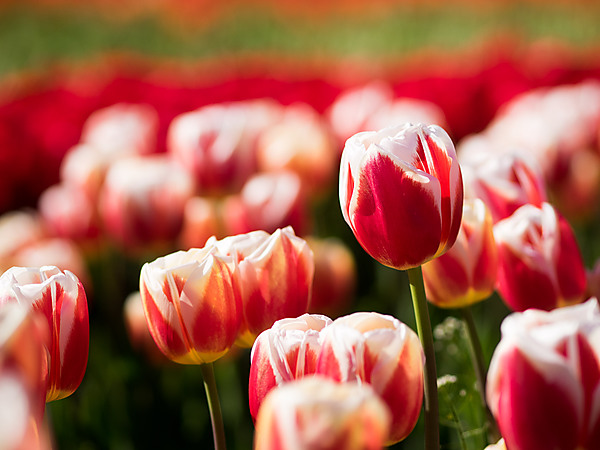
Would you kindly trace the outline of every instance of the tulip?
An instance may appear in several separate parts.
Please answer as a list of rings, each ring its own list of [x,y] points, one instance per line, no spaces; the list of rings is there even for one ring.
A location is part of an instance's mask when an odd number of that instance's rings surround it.
[[[291,226],[301,235],[305,234],[310,227],[308,210],[300,177],[294,172],[285,171],[254,174],[244,185],[240,193],[226,198],[223,205],[223,221],[226,235],[235,235],[257,230],[263,230],[271,233],[280,228]]]
[[[251,347],[257,335],[270,327],[277,320],[289,317],[295,317],[306,312],[308,308],[314,272],[313,254],[305,241],[295,235],[292,227],[277,230],[271,235],[263,231],[256,231],[240,235],[227,237],[219,242],[214,238],[207,240],[206,247],[215,247],[217,253],[232,258],[234,273],[240,288],[243,308],[243,315],[237,342],[240,346]]]
[[[457,308],[467,306],[485,299],[491,295],[495,288],[498,263],[491,216],[488,209],[481,199],[465,199],[461,227],[456,241],[453,247],[443,255],[423,265],[423,275],[428,299],[437,306],[447,308]]]
[[[146,318],[151,335],[160,349],[169,359],[182,364],[198,364],[211,363],[226,354],[236,339],[241,319],[241,308],[239,294],[227,261],[205,249],[191,249],[187,251],[179,251],[159,258],[152,262],[143,265],[140,277],[140,290]]]
[[[0,273],[2,273],[14,265],[14,257],[22,250],[44,238],[45,235],[41,221],[37,213],[26,211],[13,211],[0,215]]]
[[[259,412],[254,442],[254,450],[335,450],[339,449],[352,450],[374,450],[383,448],[388,431],[390,418],[388,409],[368,385],[362,385],[358,383],[345,383],[339,384],[319,376],[312,376],[285,385],[273,390],[267,397]]]
[[[531,309],[522,313],[513,313],[504,320],[501,327],[502,337],[493,355],[488,376],[487,391],[488,402],[497,421],[507,449],[555,449],[568,450],[583,449],[588,450],[600,448],[600,419],[598,415],[600,408],[600,349],[597,341],[600,331],[600,312],[596,299],[591,299],[586,303],[554,310],[550,312]]]
[[[155,152],[158,127],[158,115],[156,110],[148,104],[139,104],[117,103],[92,113],[84,124],[81,139],[81,143],[89,145],[96,148],[103,153],[115,157],[126,155],[141,155]]]
[[[484,450],[506,450],[506,446],[504,440],[505,439],[500,439],[499,441],[494,444],[491,444],[487,446]]]
[[[100,198],[100,210],[102,219],[107,232],[118,243],[129,249],[146,248],[151,244],[169,244],[175,241],[181,230],[185,203],[194,194],[194,184],[186,172],[174,164],[164,155],[154,155],[145,157],[139,156],[115,161],[108,171]]]
[[[320,339],[322,330],[332,322],[327,316],[305,314],[299,317],[278,320],[271,327],[260,334],[255,341],[251,353],[251,362],[249,378],[249,401],[250,413],[255,420],[264,397],[275,387],[314,373],[318,356],[321,348]]]
[[[522,311],[529,308],[548,310],[558,307],[582,302],[586,286],[586,274],[581,255],[572,229],[567,221],[548,203],[543,203],[540,208],[530,205],[521,206],[512,216],[497,223],[494,227],[494,236],[497,244],[499,260],[498,281],[497,289],[508,306],[515,311]]]
[[[83,378],[87,365],[89,346],[89,326],[87,300],[83,286],[76,276],[67,270],[63,272],[55,266],[45,266],[38,268],[13,267],[0,276],[0,305],[7,303],[18,303],[30,307],[45,319],[51,335],[47,349],[49,359],[48,366],[48,380],[46,394],[46,402],[64,398],[72,394],[79,386]]]
[[[208,197],[193,196],[187,201],[184,208],[182,229],[179,238],[182,248],[203,247],[208,239],[213,236],[221,237],[224,232],[219,209],[220,203],[215,199]]]
[[[356,263],[353,255],[349,248],[340,240],[334,237],[324,238],[310,237],[306,240],[314,255],[315,271],[313,280],[311,300],[309,306],[309,312],[320,313],[331,316],[338,316],[348,308],[356,288],[357,272]]]
[[[412,431],[419,417],[423,401],[423,376],[424,354],[417,334],[401,322],[393,317],[375,313],[360,312],[336,319],[324,332],[322,346],[315,373],[324,375],[341,382],[356,381],[370,384],[388,406],[393,417],[387,442],[392,443],[402,440]]]
[[[281,121],[269,127],[261,134],[257,146],[257,166],[259,171],[270,172],[287,170],[297,173],[302,181],[303,190],[310,197],[322,196],[332,185],[338,161],[339,152],[334,145],[333,137],[321,117],[307,104],[294,104],[287,107]]]
[[[436,125],[406,125],[384,129],[378,132],[362,132],[348,139],[342,155],[339,190],[340,202],[343,216],[361,245],[371,256],[384,265],[401,270],[416,267],[442,254],[454,244],[460,227],[463,193],[461,174],[453,144],[444,130]]]
[[[465,184],[466,196],[481,198],[490,210],[494,224],[495,223],[511,215],[516,209],[526,204],[531,204],[539,207],[547,198],[544,181],[540,172],[534,162],[515,153],[493,153],[489,151],[476,152],[472,150],[467,155],[467,151],[459,153]]]
[[[193,111],[182,114],[173,119],[168,131],[167,148],[169,152],[192,176],[202,192],[226,192],[238,189],[255,170],[256,164],[256,142],[260,133],[268,126],[277,121],[279,117],[279,108],[276,104],[261,100],[225,103],[205,106]]]
[[[40,432],[42,427],[46,393],[46,373],[47,365],[45,348],[48,338],[48,329],[42,317],[30,313],[29,307],[15,303],[0,304],[0,418],[0,448],[8,450],[50,448]]]

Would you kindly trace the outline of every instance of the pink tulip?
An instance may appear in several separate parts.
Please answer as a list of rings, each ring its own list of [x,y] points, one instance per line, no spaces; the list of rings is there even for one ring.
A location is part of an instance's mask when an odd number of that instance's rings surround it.
[[[443,255],[423,265],[423,275],[428,300],[439,307],[452,308],[464,307],[487,298],[491,295],[495,288],[497,275],[498,261],[496,246],[494,240],[492,219],[488,209],[480,199],[465,199],[461,227],[456,241],[453,247]]]
[[[331,380],[317,376],[311,376],[274,389],[266,398],[257,418],[254,445],[254,450],[301,450],[305,449],[318,450],[374,450],[383,448],[389,430],[390,416],[387,407],[368,385],[357,383],[336,383]]]
[[[232,269],[240,288],[243,308],[243,316],[237,343],[242,346],[251,347],[258,334],[270,327],[277,320],[289,317],[295,317],[306,312],[309,304],[314,271],[313,254],[305,241],[295,235],[292,227],[277,230],[271,235],[263,231],[256,231],[245,234],[227,237],[219,241],[214,238],[207,240],[206,247],[214,247],[217,255],[225,255],[232,259]]]
[[[200,364],[212,362],[226,354],[236,339],[241,319],[241,309],[239,292],[228,264],[223,258],[213,255],[207,248],[176,252],[147,263],[142,267],[140,279],[140,290],[146,318],[151,335],[162,352],[173,361],[183,364]]]
[[[530,205],[521,206],[512,216],[497,223],[494,227],[494,236],[497,244],[499,260],[498,283],[498,291],[509,307],[517,312],[530,308],[549,310],[562,306],[578,303],[583,300],[586,286],[586,274],[581,255],[572,229],[567,221],[548,203],[543,203],[540,208]]]
[[[549,449],[573,450],[578,449],[590,450],[600,448],[600,349],[597,338],[600,332],[600,312],[596,298],[583,304],[562,308],[549,312],[534,310],[510,314],[502,324],[502,338],[493,355],[488,376],[487,389],[488,404],[497,421],[508,449],[544,450]]]
[[[407,124],[397,127],[384,129],[378,132],[362,132],[348,139],[342,155],[339,189],[340,203],[343,216],[361,245],[370,255],[384,265],[401,270],[416,267],[442,254],[453,245],[459,230],[462,212],[463,192],[461,174],[453,144],[444,130],[434,125],[429,126]]]
[[[322,330],[332,322],[327,316],[305,314],[297,318],[282,319],[274,323],[272,327],[261,333],[256,339],[251,351],[251,364],[249,378],[249,404],[251,416],[256,419],[261,404],[268,393],[275,387],[314,373],[318,356],[321,348],[320,340]]]
[[[89,326],[87,300],[83,286],[76,276],[67,270],[63,272],[55,266],[44,266],[40,268],[13,267],[0,276],[0,307],[7,303],[18,303],[28,306],[45,318],[50,332],[50,339],[47,347],[48,359],[48,380],[46,394],[46,402],[64,398],[72,394],[79,386],[83,378],[87,365],[89,346]]]
[[[412,431],[419,417],[423,400],[423,376],[424,354],[417,334],[394,317],[373,313],[360,312],[339,318],[324,330],[322,346],[315,373],[325,375],[341,382],[356,381],[370,384],[388,406],[392,415],[391,430],[386,442],[393,443],[402,440]]]

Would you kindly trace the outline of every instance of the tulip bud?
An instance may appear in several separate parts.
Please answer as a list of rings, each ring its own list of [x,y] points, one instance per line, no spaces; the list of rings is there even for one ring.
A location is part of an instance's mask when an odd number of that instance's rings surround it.
[[[223,258],[213,255],[206,249],[190,249],[173,253],[146,264],[142,267],[140,279],[140,290],[146,318],[151,335],[162,352],[173,361],[183,364],[200,364],[213,362],[225,354],[233,344],[238,332],[241,316],[241,310],[239,294],[227,262]]]
[[[461,227],[456,241],[453,247],[443,255],[423,265],[423,275],[428,300],[439,307],[450,308],[463,307],[488,298],[495,289],[498,265],[497,252],[494,239],[492,219],[488,209],[480,199],[465,199]]]
[[[463,192],[461,173],[452,141],[443,129],[434,125],[429,126],[407,124],[397,127],[384,129],[378,132],[359,133],[348,139],[342,155],[339,190],[340,202],[343,216],[361,245],[371,256],[384,265],[401,270],[416,267],[442,254],[453,245],[459,230],[462,212]]]
[[[342,449],[349,450],[374,450],[383,448],[389,427],[390,417],[387,407],[368,385],[356,383],[337,383],[323,377],[311,376],[274,389],[267,397],[259,412],[254,442],[254,450],[292,450],[309,449],[332,450]]]
[[[567,450],[600,448],[600,350],[597,339],[600,334],[600,312],[596,298],[583,304],[557,309],[550,312],[530,309],[522,313],[513,313],[504,320],[501,327],[502,337],[493,355],[487,381],[487,398],[490,408],[496,419],[508,449],[519,449],[544,450],[553,448]]]
[[[356,381],[370,384],[388,406],[392,415],[390,434],[387,439],[388,444],[405,439],[415,426],[421,411],[423,396],[423,376],[424,354],[417,334],[404,324],[393,317],[374,313],[359,312],[336,319],[324,332],[321,353],[317,362],[316,374],[322,374],[341,382]]]
[[[249,381],[249,404],[251,416],[256,419],[259,408],[264,398],[275,386],[315,373],[316,363],[321,347],[320,341],[321,331],[332,322],[327,316],[305,314],[297,318],[282,319],[275,322],[271,328],[264,331],[257,337],[252,348]]]
[[[277,320],[288,317],[295,317],[306,312],[308,308],[314,272],[313,254],[305,241],[295,235],[292,227],[277,230],[271,235],[263,231],[256,231],[241,235],[231,236],[219,241],[214,238],[207,240],[206,247],[215,247],[217,254],[232,257],[234,274],[240,287],[243,309],[243,317],[237,342],[239,346],[250,347],[258,334],[270,327]]]
[[[497,245],[499,261],[498,280],[498,291],[509,307],[517,312],[530,308],[549,310],[558,307],[582,302],[586,286],[586,274],[581,255],[572,229],[567,221],[548,203],[543,203],[540,208],[530,205],[521,206],[512,216],[497,223],[494,227],[494,235]]]
[[[87,300],[83,286],[73,273],[61,270],[54,266],[44,266],[40,268],[13,267],[0,276],[0,306],[5,303],[19,303],[30,307],[45,318],[50,332],[50,339],[47,348],[49,359],[46,399],[47,402],[64,398],[72,394],[81,383],[86,369],[89,349],[89,326]]]

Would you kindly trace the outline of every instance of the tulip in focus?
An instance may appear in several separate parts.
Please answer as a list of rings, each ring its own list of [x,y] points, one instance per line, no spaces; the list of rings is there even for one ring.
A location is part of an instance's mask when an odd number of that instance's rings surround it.
[[[64,398],[72,394],[79,386],[86,370],[89,348],[89,325],[87,300],[83,285],[73,273],[61,270],[54,266],[44,266],[40,268],[13,267],[0,276],[0,308],[9,303],[18,303],[31,308],[45,319],[51,335],[47,346],[48,362],[48,377],[46,393],[46,401],[48,402]]]
[[[390,434],[385,441],[389,444],[404,440],[413,429],[419,417],[423,401],[423,378],[424,354],[417,334],[404,324],[393,317],[375,313],[358,312],[337,319],[323,331],[323,342],[315,373],[327,376],[339,382],[350,382],[355,381],[370,384],[389,407],[392,417]]]
[[[361,245],[374,259],[387,266],[400,270],[414,268],[444,253],[453,245],[458,233],[462,214],[463,190],[461,174],[453,144],[446,132],[438,126],[406,124],[376,132],[359,133],[348,139],[342,155],[339,190],[340,202],[343,216]]]
[[[458,308],[467,306],[487,298],[493,293],[496,283],[498,264],[497,252],[494,239],[492,219],[488,209],[481,199],[465,199],[461,227],[456,241],[453,247],[443,255],[423,265],[423,275],[428,300],[439,307],[448,308]]]
[[[540,208],[530,205],[521,206],[512,216],[497,223],[493,228],[498,251],[499,264],[497,289],[505,302],[513,311],[522,311],[529,308],[548,310],[558,307],[575,304],[583,301],[586,287],[586,274],[581,254],[572,229],[567,221],[548,203],[543,203]]]
[[[267,396],[257,417],[254,450],[373,450],[382,449],[389,429],[390,415],[386,406],[369,385],[357,383],[340,383],[318,376],[311,376],[276,388]]]
[[[252,348],[249,381],[249,404],[251,416],[256,419],[261,404],[265,396],[274,388],[278,386],[314,373],[321,346],[321,331],[332,322],[327,316],[306,314],[299,317],[277,320],[272,327],[259,334]]]
[[[232,260],[232,271],[240,288],[243,312],[237,344],[246,347],[251,347],[257,335],[270,327],[275,321],[288,317],[296,317],[306,312],[309,304],[314,272],[313,254],[305,241],[295,235],[292,227],[286,227],[271,234],[261,231],[227,237],[219,241],[214,238],[207,240],[206,248],[214,247],[217,255],[224,255]]]
[[[502,338],[493,355],[488,376],[487,389],[488,404],[497,421],[507,449],[545,450],[550,449],[573,450],[590,450],[600,448],[600,348],[597,343],[600,332],[600,312],[596,299],[591,299],[583,304],[562,308],[549,312],[531,309],[522,313],[513,313],[504,320],[501,327]]]
[[[0,304],[0,448],[8,450],[50,449],[43,423],[46,393],[46,374],[47,364],[45,347],[48,339],[48,331],[45,321],[39,316],[30,313],[29,307],[15,303]]]
[[[146,264],[141,268],[140,283],[140,290],[146,318],[151,335],[160,349],[169,359],[182,364],[198,364],[211,363],[226,354],[236,339],[241,319],[241,307],[239,293],[227,261],[205,249],[191,249],[173,253]]]

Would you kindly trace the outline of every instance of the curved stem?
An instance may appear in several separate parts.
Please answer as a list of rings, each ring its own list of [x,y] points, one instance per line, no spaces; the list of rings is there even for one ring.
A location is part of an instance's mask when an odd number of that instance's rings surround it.
[[[487,418],[488,426],[488,431],[489,437],[492,442],[497,442],[501,437],[495,420],[486,402],[486,385],[487,371],[483,356],[483,352],[471,311],[470,307],[465,307],[461,309],[464,322],[466,326],[467,333],[471,358],[475,373],[477,382],[477,386],[481,396],[481,401]]]
[[[214,374],[213,363],[209,363],[207,364],[201,364],[200,366],[202,374],[210,413],[211,419],[215,450],[226,450],[225,436],[221,408]]]
[[[439,422],[437,382],[435,355],[432,330],[429,316],[428,307],[424,288],[421,265],[417,267],[407,270],[418,333],[425,355],[424,391],[425,397],[425,450],[439,450]]]

